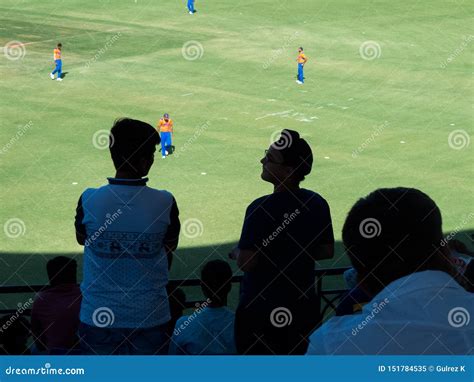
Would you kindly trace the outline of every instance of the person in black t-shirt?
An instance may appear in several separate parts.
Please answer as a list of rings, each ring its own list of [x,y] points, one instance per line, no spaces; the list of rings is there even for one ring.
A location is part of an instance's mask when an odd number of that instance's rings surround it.
[[[237,261],[238,266],[244,273],[241,288],[239,305],[236,312],[235,335],[237,350],[239,354],[304,354],[307,347],[307,337],[319,322],[319,300],[315,293],[315,260],[332,258],[334,251],[334,239],[329,206],[325,199],[315,192],[300,188],[300,182],[310,173],[313,160],[311,148],[305,140],[301,139],[297,131],[283,130],[280,139],[268,148],[262,161],[262,179],[274,185],[274,193],[257,199],[248,206],[239,243],[229,256]]]

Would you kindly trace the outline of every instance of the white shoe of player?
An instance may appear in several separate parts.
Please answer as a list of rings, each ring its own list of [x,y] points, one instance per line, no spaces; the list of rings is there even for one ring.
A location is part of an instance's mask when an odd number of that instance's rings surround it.
[[[166,157],[167,156],[162,156],[162,159],[165,159]]]
[[[193,12],[189,11],[189,14],[192,14],[190,15],[195,14]]]
[[[50,77],[53,81],[55,79],[54,75],[51,73],[50,72]]]
[[[170,153],[167,151],[165,151],[165,154],[168,155]]]
[[[57,77],[59,78],[55,79],[58,81],[62,81],[62,78]]]
[[[302,83],[304,82],[297,80],[299,81],[295,81],[300,85],[304,84]]]

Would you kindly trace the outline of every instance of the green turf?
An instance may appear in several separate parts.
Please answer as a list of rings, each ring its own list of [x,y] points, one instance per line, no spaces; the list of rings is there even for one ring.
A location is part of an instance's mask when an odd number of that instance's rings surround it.
[[[1,252],[0,281],[5,284],[46,282],[43,257],[48,253],[78,253],[81,249],[75,242],[73,223],[76,202],[84,188],[101,186],[114,171],[107,151],[94,148],[91,140],[96,131],[110,128],[115,117],[128,116],[155,123],[165,111],[175,120],[175,144],[179,154],[163,160],[158,156],[150,174],[150,186],[170,190],[178,201],[182,222],[193,218],[202,222],[203,233],[194,239],[181,235],[180,248],[171,273],[175,277],[191,277],[206,259],[225,255],[239,235],[246,206],[254,199],[271,191],[270,185],[260,181],[260,159],[275,132],[284,128],[297,129],[311,144],[315,154],[314,170],[303,185],[322,194],[330,203],[337,240],[346,214],[356,199],[378,187],[403,185],[420,188],[433,197],[443,211],[445,231],[473,229],[474,218],[466,218],[472,210],[473,171],[472,143],[459,150],[449,148],[448,137],[453,130],[463,129],[468,137],[472,136],[473,66],[472,5],[467,1],[392,1],[238,0],[196,1],[197,14],[190,16],[185,12],[185,1],[115,0],[22,1],[4,0],[0,6],[0,47],[15,39],[25,44],[26,54],[19,61],[0,56],[0,148],[7,148],[0,155],[0,224],[12,218],[22,219],[27,230],[19,238],[9,238],[0,230]],[[55,42],[62,41],[65,78],[62,84],[49,79]],[[303,45],[309,58],[304,87],[295,84],[297,46]],[[198,41],[203,47],[203,56],[191,62],[183,58],[182,47],[188,41]],[[365,41],[375,41],[380,47],[380,56],[372,60],[362,59],[359,49]],[[344,265],[348,263],[339,246],[337,258],[325,264]]]

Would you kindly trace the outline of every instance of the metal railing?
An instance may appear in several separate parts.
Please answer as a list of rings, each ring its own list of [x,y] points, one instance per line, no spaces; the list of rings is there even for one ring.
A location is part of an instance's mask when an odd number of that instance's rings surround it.
[[[329,314],[330,310],[335,310],[339,299],[348,290],[344,289],[324,289],[323,285],[325,277],[337,276],[341,276],[349,267],[338,267],[336,268],[321,268],[315,270],[315,274],[316,292],[320,299],[321,317],[325,317]],[[26,294],[37,293],[49,287],[48,285],[26,285],[22,286],[0,286],[0,295],[11,294]],[[182,287],[196,287],[200,286],[200,279],[170,279],[168,286],[171,289]],[[203,301],[198,300],[187,300],[185,305],[188,309],[196,306],[194,305]],[[18,311],[15,309],[1,309],[0,314],[13,314]],[[232,283],[240,283],[243,276],[239,275],[232,278]],[[26,309],[23,314],[29,316],[32,310]]]

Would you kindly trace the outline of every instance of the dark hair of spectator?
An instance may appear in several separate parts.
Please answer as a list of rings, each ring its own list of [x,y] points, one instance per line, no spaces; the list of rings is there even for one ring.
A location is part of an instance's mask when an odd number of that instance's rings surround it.
[[[344,224],[342,234],[344,245],[354,267],[358,273],[359,277],[372,292],[376,293],[393,281],[410,274],[425,270],[441,270],[455,276],[456,272],[450,264],[448,250],[441,247],[442,235],[442,217],[439,209],[433,200],[426,194],[416,189],[399,187],[395,188],[378,189],[356,202],[348,214]]]
[[[63,256],[59,256],[52,259],[47,262],[47,270],[49,281],[51,286],[55,286],[65,284],[77,284],[77,264],[76,260]]]
[[[112,159],[117,170],[137,171],[139,161],[144,158],[149,159],[153,157],[156,147],[160,142],[160,137],[156,129],[147,123],[137,120],[126,118],[116,120],[111,130],[109,138],[109,146]]]
[[[280,138],[272,144],[272,147],[280,151],[284,160],[283,164],[294,168],[293,175],[297,181],[301,181],[311,172],[313,160],[313,156],[311,148],[306,140],[302,139],[297,131],[284,129],[281,133]]]
[[[201,287],[205,296],[211,300],[213,305],[221,306],[227,304],[227,296],[231,289],[232,271],[228,263],[222,260],[212,260],[205,264],[201,271]]]

